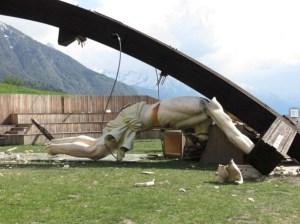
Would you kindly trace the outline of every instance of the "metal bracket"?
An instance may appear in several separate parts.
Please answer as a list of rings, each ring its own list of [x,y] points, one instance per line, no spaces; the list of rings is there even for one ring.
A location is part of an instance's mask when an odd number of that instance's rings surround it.
[[[76,40],[77,40],[78,44],[82,46],[80,47],[83,47],[85,42],[87,39],[87,38],[81,35],[77,35],[71,32],[61,28],[59,30],[58,43],[63,46],[67,46]]]
[[[158,79],[156,84],[157,86],[162,85],[164,84],[166,79],[168,75],[168,74],[162,71],[161,72],[159,76],[159,79]]]

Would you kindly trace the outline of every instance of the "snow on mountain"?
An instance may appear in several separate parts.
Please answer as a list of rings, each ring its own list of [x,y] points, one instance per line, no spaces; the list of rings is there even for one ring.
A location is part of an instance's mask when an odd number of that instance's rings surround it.
[[[254,86],[247,85],[244,83],[238,83],[241,87],[252,94],[266,104],[273,108],[278,112],[282,114],[287,114],[289,108],[293,105],[299,105],[300,100],[298,98],[298,101],[294,99],[289,101],[267,90],[263,90]],[[147,72],[142,74],[137,72],[129,72],[126,74],[120,74],[120,81],[125,83],[134,87],[136,91],[140,94],[151,95],[149,96],[157,97],[156,75],[154,71],[152,74],[147,74]],[[201,94],[194,90],[177,80],[168,75],[164,84],[160,86],[160,98],[162,99],[174,97],[179,96],[201,96]]]
[[[139,94],[143,94],[150,95],[154,97],[157,97],[157,84],[156,86],[157,80],[156,74],[155,72],[151,73],[152,74],[146,72],[142,74],[137,72],[133,72],[131,71],[125,74],[121,74],[118,80],[134,87]],[[197,95],[201,95],[196,91],[170,76],[167,76],[167,77],[164,83],[160,85],[160,98],[162,99],[180,96],[193,95],[191,96]],[[159,75],[159,70],[158,73]]]
[[[38,42],[14,28],[1,22],[0,25],[0,81],[10,77],[22,80],[23,83],[28,86],[43,89],[54,90],[58,90],[70,93],[89,95],[108,95],[112,86],[114,81],[103,74],[96,73],[81,64],[69,56],[51,47],[42,44]],[[117,95],[136,95],[137,93],[133,88],[118,81],[114,94]]]

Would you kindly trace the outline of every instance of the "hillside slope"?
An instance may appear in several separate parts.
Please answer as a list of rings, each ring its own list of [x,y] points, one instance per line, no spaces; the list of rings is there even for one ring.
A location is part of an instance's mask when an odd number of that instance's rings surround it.
[[[10,84],[4,83],[0,83],[0,94],[29,94],[46,95],[67,95],[66,93],[62,92],[51,91],[45,90],[36,89],[24,86]]]
[[[70,93],[80,94],[103,95],[108,95],[114,80],[102,74],[97,73],[85,67],[70,57],[52,48],[42,44],[34,40],[12,27],[0,22],[0,80],[4,80],[7,75],[12,75],[24,81],[27,85],[42,89],[59,90]],[[133,88],[123,83],[119,82],[114,93],[116,95],[133,95],[137,93]]]

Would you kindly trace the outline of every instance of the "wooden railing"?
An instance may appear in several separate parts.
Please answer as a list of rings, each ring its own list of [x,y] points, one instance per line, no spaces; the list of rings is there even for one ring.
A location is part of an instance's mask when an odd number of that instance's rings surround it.
[[[51,114],[96,113],[103,113],[106,102],[108,98],[107,96],[66,96],[44,95],[36,95],[14,94],[0,94],[0,124],[4,125],[12,123],[11,114]],[[109,109],[114,113],[118,112],[124,105],[138,102],[143,101],[150,104],[156,102],[157,100],[151,97],[147,96],[113,96],[109,104]]]

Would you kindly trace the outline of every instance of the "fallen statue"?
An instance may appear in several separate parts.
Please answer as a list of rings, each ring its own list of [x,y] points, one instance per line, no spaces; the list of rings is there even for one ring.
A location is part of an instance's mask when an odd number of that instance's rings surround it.
[[[52,155],[61,154],[65,154],[77,157],[85,157],[97,160],[102,158],[114,152],[117,152],[117,160],[121,161],[125,155],[125,152],[132,149],[134,140],[137,132],[154,128],[155,127],[177,129],[183,130],[189,128],[194,129],[196,137],[201,141],[207,141],[209,127],[214,123],[223,131],[231,143],[247,154],[253,149],[254,145],[251,140],[237,129],[231,119],[224,111],[221,105],[216,98],[209,100],[198,97],[177,97],[168,99],[152,104],[147,104],[144,102],[140,102],[123,109],[115,119],[109,122],[103,130],[103,135],[99,138],[93,138],[86,136],[70,137],[52,140],[47,147],[48,153]]]

